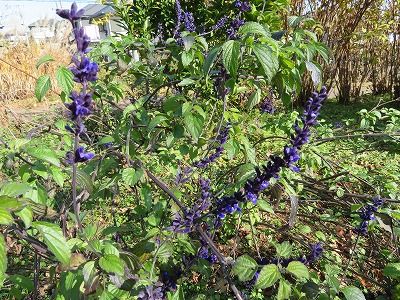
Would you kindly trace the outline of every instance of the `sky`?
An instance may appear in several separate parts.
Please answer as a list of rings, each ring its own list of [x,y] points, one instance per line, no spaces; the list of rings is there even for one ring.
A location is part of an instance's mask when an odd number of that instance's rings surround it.
[[[51,19],[52,18],[58,18],[55,13],[56,8],[69,8],[73,1],[67,0],[0,0],[0,24],[5,27],[0,31],[5,32],[16,29],[21,30],[26,30],[28,25],[37,20],[45,18]],[[75,0],[80,8],[90,3],[96,3],[96,0]]]

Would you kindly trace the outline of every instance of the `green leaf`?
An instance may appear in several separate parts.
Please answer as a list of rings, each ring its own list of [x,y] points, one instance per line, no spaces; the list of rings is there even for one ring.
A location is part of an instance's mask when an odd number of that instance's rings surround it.
[[[193,61],[194,58],[194,55],[192,51],[186,52],[187,51],[183,52],[181,56],[182,64],[185,68],[186,67]]]
[[[99,262],[99,266],[105,271],[109,273],[114,273],[121,276],[124,275],[124,262],[118,256],[111,254],[107,254],[100,258]]]
[[[38,100],[41,101],[49,90],[50,90],[51,86],[51,82],[50,77],[49,75],[41,75],[37,80],[35,90],[35,95]]]
[[[96,275],[95,261],[88,261],[84,266],[82,270],[82,271],[86,285],[90,285],[90,284],[95,277]]]
[[[80,169],[77,169],[77,181],[78,185],[80,188],[85,189],[90,193],[93,191],[93,182],[90,176],[84,171]],[[71,172],[72,174],[72,170],[71,168]]]
[[[29,155],[38,159],[42,161],[44,161],[54,165],[58,167],[60,166],[60,161],[56,153],[51,149],[43,147],[29,147],[25,149],[25,152]]]
[[[5,279],[6,278],[7,262],[7,248],[5,240],[3,235],[0,235],[0,287],[2,287]]]
[[[291,286],[289,282],[283,279],[281,279],[279,285],[277,298],[278,300],[289,299],[289,298],[291,294]]]
[[[154,128],[167,119],[165,116],[161,115],[158,115],[154,117],[150,122],[147,128],[147,129],[150,133]]]
[[[144,174],[144,170],[140,169],[135,170],[134,168],[127,168],[123,170],[122,175],[122,180],[128,185],[133,186],[141,179]]]
[[[254,43],[253,48],[254,53],[258,59],[263,69],[265,77],[266,77],[269,82],[270,82],[277,72],[279,68],[279,63],[278,58],[276,54],[272,52],[271,48],[269,46],[260,44],[255,44]]]
[[[23,207],[23,203],[18,199],[4,195],[3,195],[1,196],[0,197],[0,208],[7,209],[5,210],[13,211],[17,210]]]
[[[63,234],[61,229],[56,225],[51,223],[45,222],[39,221],[41,222],[32,222],[32,226],[38,230],[40,234],[43,238],[44,242],[57,259],[59,261],[64,265],[68,265],[71,258],[71,251]]]
[[[273,206],[272,208],[271,204],[264,200],[258,200],[257,203],[258,207],[259,205],[260,210],[271,213],[274,213]]]
[[[243,255],[238,258],[233,266],[232,270],[233,274],[237,275],[240,281],[247,281],[252,279],[255,273],[258,266],[257,262],[254,259],[247,255]]]
[[[260,102],[261,96],[261,90],[257,88],[250,96],[248,100],[246,105],[249,110],[250,110],[256,105]]]
[[[221,47],[219,46],[210,50],[204,62],[203,67],[203,71],[206,77],[208,74],[214,62],[221,50]]]
[[[237,72],[239,64],[240,48],[240,44],[238,41],[234,40],[229,40],[222,46],[223,54],[223,63],[225,67],[228,71],[229,73],[232,77],[236,77]]]
[[[0,194],[9,196],[13,197],[17,197],[22,195],[31,190],[32,190],[32,187],[24,183],[12,182],[8,183],[7,183],[1,187],[1,191]]]
[[[52,166],[50,168],[52,175],[54,181],[61,187],[63,187],[64,181],[65,179],[63,174],[59,168]]]
[[[259,23],[255,22],[247,22],[242,26],[240,27],[239,32],[242,36],[245,36],[247,34],[257,34],[261,35],[265,37],[269,37],[270,35],[268,31]]]
[[[186,128],[191,135],[194,141],[197,142],[197,141],[200,136],[202,132],[204,122],[202,118],[198,116],[188,113],[184,118],[184,123]]]
[[[280,244],[277,244],[275,245],[277,254],[279,257],[287,258],[290,257],[292,250],[293,246],[288,242],[286,241]]]
[[[365,300],[365,296],[364,295],[360,289],[354,286],[347,286],[341,290],[347,300]]]
[[[293,261],[289,263],[286,269],[289,272],[296,276],[297,278],[302,279],[309,279],[309,272],[306,266],[302,263],[298,261]]]
[[[176,292],[175,291],[171,299],[172,300],[185,300],[185,296],[183,290],[184,289],[180,286],[178,286],[178,288]]]
[[[13,217],[12,216],[9,211],[3,208],[0,208],[0,224],[3,225],[9,225],[13,223],[14,221]]]
[[[54,61],[54,58],[50,55],[47,54],[45,55],[40,58],[39,59],[36,64],[36,69],[37,69],[42,65],[48,62]]]
[[[26,229],[27,229],[31,226],[33,219],[33,212],[31,208],[30,207],[26,207],[20,211],[15,213],[18,217],[19,216],[24,223]]]
[[[190,78],[187,78],[183,79],[180,83],[179,81],[178,86],[186,86],[191,85],[195,83],[196,83],[196,81]]]
[[[67,68],[63,66],[61,67],[59,67],[56,72],[56,79],[59,87],[68,95],[69,95],[74,85],[73,77],[74,77],[73,73]]]
[[[278,281],[281,276],[278,266],[274,264],[270,264],[265,266],[264,266],[260,272],[255,286],[258,288],[264,289],[272,286]]]
[[[393,278],[399,278],[400,276],[400,263],[390,263],[388,264],[387,264],[383,271],[383,274],[388,277]]]
[[[29,291],[33,291],[34,287],[34,285],[33,281],[29,278],[22,275],[10,275],[8,278],[14,285],[16,287],[19,289],[25,289]]]

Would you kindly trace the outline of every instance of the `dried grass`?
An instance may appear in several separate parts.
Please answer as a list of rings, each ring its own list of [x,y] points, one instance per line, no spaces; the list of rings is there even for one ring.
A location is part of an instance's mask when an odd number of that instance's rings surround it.
[[[4,102],[15,101],[21,101],[21,100],[34,97],[34,93],[36,84],[36,78],[44,74],[49,74],[54,82],[57,68],[61,65],[67,65],[70,61],[70,55],[67,48],[63,47],[58,43],[37,43],[33,42],[28,44],[24,43],[9,46],[0,53],[0,107]],[[51,55],[55,61],[42,65],[38,70],[35,65],[38,59],[47,54]]]

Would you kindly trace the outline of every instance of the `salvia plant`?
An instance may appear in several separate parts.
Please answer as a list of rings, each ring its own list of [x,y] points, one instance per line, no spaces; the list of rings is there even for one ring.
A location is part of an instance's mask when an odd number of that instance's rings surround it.
[[[189,1],[149,1],[146,7],[131,1],[113,1],[115,10],[128,33],[93,44],[78,23],[84,12],[75,2],[70,9],[56,11],[59,16],[70,21],[75,48],[70,67],[59,76],[65,108],[45,135],[30,133],[29,138],[1,139],[4,156],[13,163],[0,186],[0,271],[5,299],[367,299],[397,299],[400,264],[397,241],[399,231],[398,186],[399,173],[385,165],[392,177],[388,179],[360,170],[346,170],[324,153],[327,144],[338,136],[366,138],[381,134],[385,145],[399,145],[395,137],[400,127],[400,113],[393,109],[361,111],[355,120],[344,121],[338,126],[323,119],[329,92],[322,82],[319,60],[330,61],[329,52],[312,30],[317,21],[305,17],[287,16],[288,1],[235,1],[204,5],[202,13]],[[313,77],[316,91],[295,110],[291,104],[302,87],[302,76]],[[173,9],[166,28],[156,15],[147,15],[140,27],[137,18],[152,5]],[[347,132],[351,125],[364,131],[359,136]],[[45,95],[50,86],[38,84],[39,95]]]

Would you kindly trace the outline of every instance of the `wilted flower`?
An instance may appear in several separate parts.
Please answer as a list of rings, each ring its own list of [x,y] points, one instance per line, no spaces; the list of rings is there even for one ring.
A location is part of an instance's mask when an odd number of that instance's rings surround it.
[[[269,97],[268,97],[261,103],[260,108],[261,112],[264,113],[273,114],[275,111],[275,109],[271,98]]]
[[[157,282],[154,286],[147,286],[145,289],[145,290],[140,291],[138,295],[138,300],[164,300],[163,285],[161,282]]]

